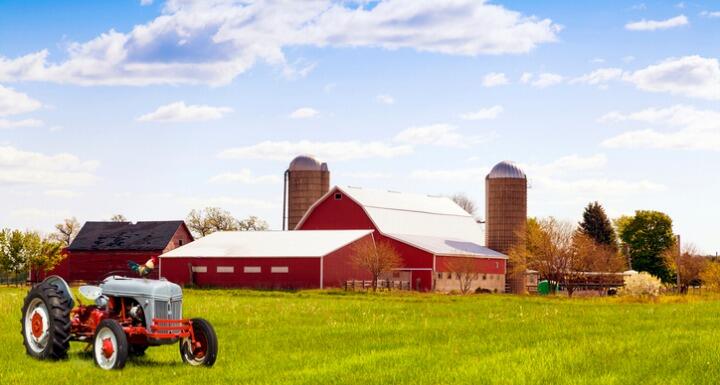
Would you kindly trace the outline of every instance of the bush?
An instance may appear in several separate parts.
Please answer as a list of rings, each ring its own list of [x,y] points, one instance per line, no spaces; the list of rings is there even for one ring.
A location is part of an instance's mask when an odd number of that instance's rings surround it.
[[[484,294],[491,293],[493,292],[489,289],[478,287],[475,291],[476,294]]]
[[[660,290],[662,285],[660,279],[646,272],[642,272],[638,274],[625,277],[624,286],[620,292],[624,295],[636,297],[656,297],[660,294]]]

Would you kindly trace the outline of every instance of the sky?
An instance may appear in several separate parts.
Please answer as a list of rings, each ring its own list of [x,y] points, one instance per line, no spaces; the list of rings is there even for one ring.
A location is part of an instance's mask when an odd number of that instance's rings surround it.
[[[626,2],[421,0],[353,1],[232,1],[228,0],[42,1],[4,0],[0,2],[0,225],[51,232],[54,224],[71,215],[81,220],[106,220],[118,212],[133,221],[183,219],[190,210],[218,205],[240,218],[256,214],[278,230],[282,224],[282,175],[293,156],[308,152],[329,163],[332,185],[349,185],[435,195],[463,193],[479,203],[483,218],[485,176],[493,165],[505,159],[518,163],[529,177],[529,215],[579,222],[584,206],[598,200],[612,218],[639,210],[660,210],[673,217],[675,232],[704,252],[715,254],[720,248],[716,219],[720,216],[720,43],[720,3],[709,1]]]

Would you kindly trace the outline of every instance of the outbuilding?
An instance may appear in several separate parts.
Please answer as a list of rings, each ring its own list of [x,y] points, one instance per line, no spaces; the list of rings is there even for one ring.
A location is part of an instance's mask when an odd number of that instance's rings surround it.
[[[356,268],[351,260],[354,245],[361,241],[373,241],[373,230],[305,231],[248,231],[216,232],[187,245],[160,255],[160,276],[182,285],[193,284],[199,286],[294,289],[340,287],[346,279],[370,279],[369,273]]]
[[[141,264],[152,258],[175,248],[188,244],[194,240],[183,220],[176,221],[149,221],[133,223],[127,222],[86,222],[70,245],[65,249],[66,257],[50,274],[59,275],[68,281],[83,281],[88,282],[101,280],[109,274],[128,275],[133,275],[128,266],[128,260]],[[151,278],[158,278],[157,268],[150,274]]]
[[[301,234],[308,230],[321,230],[356,229],[373,230],[375,241],[384,240],[390,242],[402,257],[403,265],[392,273],[391,279],[411,282],[414,289],[447,291],[459,289],[459,279],[455,266],[473,264],[478,275],[472,283],[472,289],[484,289],[496,292],[504,292],[507,256],[486,247],[483,226],[448,197],[414,194],[349,187],[336,186],[310,207],[295,229]]]

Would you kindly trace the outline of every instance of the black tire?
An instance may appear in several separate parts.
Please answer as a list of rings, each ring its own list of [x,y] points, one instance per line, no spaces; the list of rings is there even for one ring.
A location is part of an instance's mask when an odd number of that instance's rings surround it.
[[[125,365],[128,355],[129,346],[126,335],[121,326],[116,320],[111,319],[107,319],[100,322],[96,330],[93,342],[93,356],[96,364],[103,369],[109,370],[118,369],[122,369]],[[112,337],[115,337],[115,344],[113,344],[113,351],[110,357],[105,356],[101,345],[107,338],[112,345]],[[103,340],[98,341],[99,337]]]
[[[33,287],[26,297],[22,308],[21,331],[27,354],[37,359],[65,359],[69,348],[70,332],[70,303],[65,292],[53,285],[43,282]],[[36,315],[34,309],[42,310],[44,305],[45,317],[41,323],[41,329],[46,330],[43,334],[43,343],[28,340],[35,334],[34,328],[26,331],[26,317]],[[29,309],[32,314],[28,314]],[[33,309],[28,308],[32,305]]]
[[[201,348],[198,350],[191,349],[191,340],[188,338],[180,341],[180,353],[183,361],[188,364],[194,366],[204,366],[209,367],[213,366],[216,360],[218,351],[218,343],[217,336],[212,326],[207,320],[200,318],[194,318],[190,321],[192,322],[193,332],[197,342],[201,343]]]
[[[137,357],[146,355],[145,354],[145,353],[149,346],[147,345],[134,344],[130,344],[129,347],[129,355]]]

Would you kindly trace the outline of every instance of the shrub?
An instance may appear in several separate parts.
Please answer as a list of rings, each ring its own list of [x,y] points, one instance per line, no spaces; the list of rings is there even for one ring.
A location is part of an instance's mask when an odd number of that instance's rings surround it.
[[[479,287],[475,290],[476,295],[477,294],[483,294],[492,293],[492,291],[488,289]]]
[[[646,272],[641,272],[641,273],[625,277],[624,286],[621,290],[621,294],[636,297],[656,297],[660,294],[660,290],[662,285],[660,279]]]

